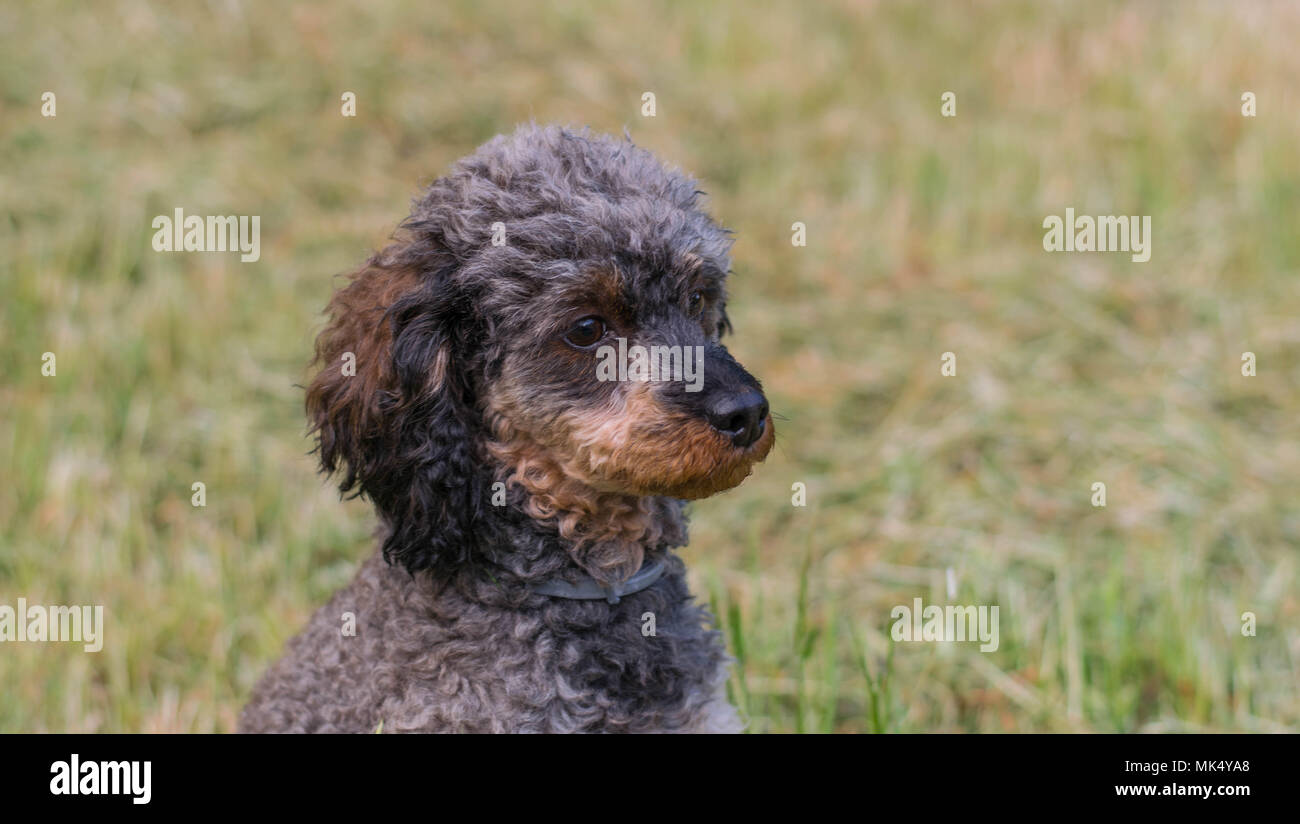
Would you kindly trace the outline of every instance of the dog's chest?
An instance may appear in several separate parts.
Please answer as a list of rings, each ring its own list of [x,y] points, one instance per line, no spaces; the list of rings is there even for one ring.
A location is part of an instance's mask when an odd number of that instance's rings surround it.
[[[734,710],[721,695],[727,658],[717,633],[705,629],[708,614],[684,597],[684,584],[674,584],[633,596],[616,605],[558,600],[533,612],[503,612],[465,603],[430,604],[416,620],[387,621],[382,629],[392,643],[374,673],[380,716],[386,730],[428,730],[473,732],[738,731],[740,724]],[[393,661],[406,661],[405,672],[392,671]],[[395,680],[403,688],[392,691]]]

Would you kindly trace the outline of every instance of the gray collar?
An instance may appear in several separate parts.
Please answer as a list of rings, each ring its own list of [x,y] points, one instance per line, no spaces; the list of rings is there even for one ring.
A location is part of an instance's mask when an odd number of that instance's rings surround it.
[[[535,593],[554,597],[583,600],[605,599],[611,604],[617,604],[622,597],[636,593],[646,589],[656,582],[665,572],[664,564],[661,560],[645,563],[641,569],[621,584],[603,585],[591,576],[585,576],[576,582],[571,582],[559,579],[550,579],[534,583],[528,585],[529,590]]]

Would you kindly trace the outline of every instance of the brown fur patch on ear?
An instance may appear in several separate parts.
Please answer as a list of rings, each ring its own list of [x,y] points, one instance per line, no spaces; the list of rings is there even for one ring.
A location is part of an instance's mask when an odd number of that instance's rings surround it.
[[[306,411],[319,440],[320,463],[326,472],[333,472],[342,460],[350,466],[342,488],[351,488],[365,462],[361,446],[369,438],[379,437],[381,403],[397,390],[392,361],[392,329],[386,314],[393,303],[419,285],[422,275],[412,267],[387,263],[380,252],[351,277],[351,283],[335,292],[326,309],[331,320],[316,339],[314,363],[321,368],[307,390]],[[440,383],[446,371],[447,354],[439,351],[432,378]],[[350,353],[356,359],[349,363],[345,356]]]

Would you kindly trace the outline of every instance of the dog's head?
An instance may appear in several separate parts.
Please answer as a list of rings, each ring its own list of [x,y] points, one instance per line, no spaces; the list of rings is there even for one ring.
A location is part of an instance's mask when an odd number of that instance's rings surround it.
[[[698,499],[739,484],[772,447],[774,431],[761,386],[728,353],[719,339],[728,328],[725,285],[730,239],[699,207],[696,183],[627,142],[554,128],[524,127],[511,136],[495,138],[431,186],[402,226],[400,241],[377,255],[330,302],[331,321],[316,342],[320,371],[308,390],[307,405],[326,472],[344,466],[343,488],[370,496],[390,528],[385,554],[413,570],[461,561],[475,548],[476,524],[490,506],[497,481],[524,488],[532,517],[555,518],[570,538],[628,532],[646,509],[635,501],[646,496]]]

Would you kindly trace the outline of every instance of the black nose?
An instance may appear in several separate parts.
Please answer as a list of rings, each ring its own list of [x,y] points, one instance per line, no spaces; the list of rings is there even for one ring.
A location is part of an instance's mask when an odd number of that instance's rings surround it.
[[[742,448],[750,446],[760,438],[764,432],[769,409],[768,403],[762,393],[750,388],[734,394],[729,394],[715,400],[706,411],[706,417],[712,426],[730,439],[733,445]]]

